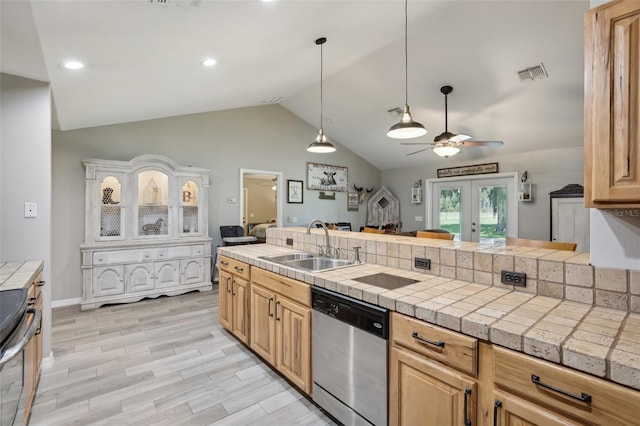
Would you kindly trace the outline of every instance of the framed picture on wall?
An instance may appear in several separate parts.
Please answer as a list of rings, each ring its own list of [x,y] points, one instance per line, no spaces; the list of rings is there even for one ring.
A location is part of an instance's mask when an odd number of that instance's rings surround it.
[[[299,180],[287,180],[287,203],[303,203],[303,181]]]
[[[347,210],[350,211],[358,211],[358,198],[359,194],[356,192],[348,192],[347,195]]]
[[[420,187],[415,187],[411,189],[411,202],[414,204],[420,204],[422,201],[422,188]]]
[[[339,166],[327,165],[315,163],[307,163],[307,188],[310,190],[314,190],[336,192],[347,192],[348,177],[347,179],[348,168]]]

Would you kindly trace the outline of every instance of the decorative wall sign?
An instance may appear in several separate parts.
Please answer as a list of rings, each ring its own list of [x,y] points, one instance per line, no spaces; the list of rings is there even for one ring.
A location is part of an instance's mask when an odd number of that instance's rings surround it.
[[[441,169],[437,169],[437,177],[441,178],[462,176],[482,174],[498,173],[499,169],[498,166],[498,162],[494,163],[490,163],[458,167],[447,168]]]
[[[330,191],[347,192],[347,182],[348,168],[339,166],[327,165],[315,163],[307,163],[307,188],[311,190]]]
[[[303,181],[299,180],[287,180],[287,203],[303,203]]]
[[[321,191],[319,194],[319,199],[331,200],[335,200],[335,192],[330,194],[324,193],[326,192]]]
[[[358,207],[359,203],[360,195],[358,192],[348,192],[347,195],[347,210],[350,211],[358,211]]]

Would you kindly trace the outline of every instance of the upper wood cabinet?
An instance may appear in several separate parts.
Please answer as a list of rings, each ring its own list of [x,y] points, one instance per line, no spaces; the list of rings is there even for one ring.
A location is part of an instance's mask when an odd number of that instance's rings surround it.
[[[640,207],[640,1],[621,0],[611,2],[586,12],[585,55],[585,207],[613,208]]]

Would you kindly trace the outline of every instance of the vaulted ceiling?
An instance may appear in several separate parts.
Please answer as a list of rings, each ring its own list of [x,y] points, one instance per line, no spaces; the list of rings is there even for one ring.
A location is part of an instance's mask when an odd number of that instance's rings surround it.
[[[58,0],[40,1],[2,0],[1,71],[50,82],[54,101],[54,127],[64,130],[257,105],[270,98],[283,97],[277,102],[316,128],[320,118],[320,52],[314,41],[324,35],[328,40],[324,47],[324,129],[329,137],[382,169],[447,162],[430,151],[406,156],[420,147],[403,146],[384,134],[399,118],[388,110],[404,105],[404,1],[396,0],[209,1],[205,0]],[[449,131],[473,135],[475,139],[505,141],[502,147],[465,148],[458,158],[478,161],[487,156],[583,145],[583,22],[589,1],[497,1],[467,0],[411,1],[408,6],[408,77],[409,101],[414,117],[430,131],[419,140],[427,143],[444,130],[444,98],[439,90],[442,85],[453,85],[454,91],[449,97]],[[519,81],[517,71],[543,62],[549,74],[547,79]],[[86,69],[75,71],[65,70],[58,65],[71,57],[86,62]],[[199,62],[206,57],[216,58],[217,65],[204,69]],[[301,141],[301,150],[316,137],[312,130],[307,141]]]

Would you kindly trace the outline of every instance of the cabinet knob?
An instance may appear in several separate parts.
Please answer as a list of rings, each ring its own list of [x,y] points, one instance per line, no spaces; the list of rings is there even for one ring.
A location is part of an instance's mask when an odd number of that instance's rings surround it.
[[[161,251],[159,254],[160,257],[163,257],[164,255],[163,251],[162,253]]]
[[[99,256],[101,257],[98,257],[98,261],[103,261],[103,257]]]

